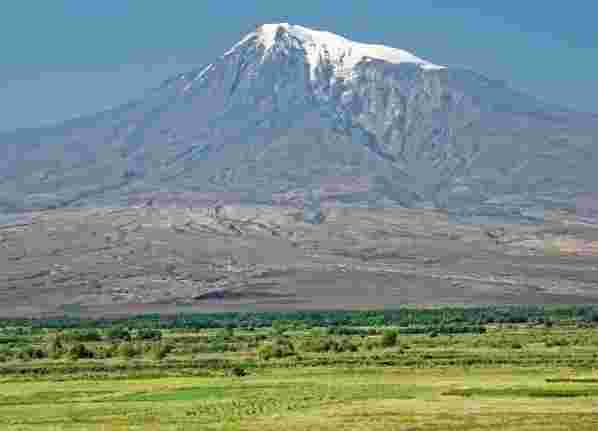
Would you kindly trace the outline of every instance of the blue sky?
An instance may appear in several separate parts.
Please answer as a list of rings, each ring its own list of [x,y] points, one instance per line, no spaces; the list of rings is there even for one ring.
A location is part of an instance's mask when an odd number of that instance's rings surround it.
[[[283,1],[143,0],[5,0],[0,18],[0,130],[37,126],[100,110],[139,96],[168,76],[212,61],[258,24],[269,22],[287,22],[335,32],[359,41],[381,43],[409,50],[436,63],[468,67],[492,77],[509,81],[511,85],[546,100],[581,110],[598,112],[598,27],[596,23],[598,4],[585,0],[550,2],[511,0],[494,1],[374,0]]]

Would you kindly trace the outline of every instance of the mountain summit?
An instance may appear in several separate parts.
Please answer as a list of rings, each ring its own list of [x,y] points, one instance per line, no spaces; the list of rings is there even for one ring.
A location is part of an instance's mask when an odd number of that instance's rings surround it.
[[[374,59],[382,60],[393,64],[408,63],[416,64],[426,69],[439,69],[444,68],[421,59],[406,51],[381,45],[364,44],[352,41],[332,33],[314,30],[297,25],[291,25],[286,23],[266,24],[261,26],[254,32],[248,35],[231,49],[225,56],[234,53],[236,49],[242,48],[248,44],[256,44],[262,47],[264,51],[264,59],[268,53],[275,51],[275,45],[303,50],[311,71],[311,76],[315,79],[315,68],[324,63],[330,63],[334,69],[336,77],[349,77],[353,68],[359,62]]]
[[[0,206],[6,210],[54,206],[126,204],[169,193],[194,192],[177,195],[188,204],[233,200],[250,203],[302,205],[307,195],[321,203],[443,207],[455,212],[524,214],[529,210],[550,206],[571,206],[578,192],[591,191],[596,179],[593,160],[598,159],[598,116],[565,110],[511,89],[505,82],[487,78],[472,71],[436,65],[400,49],[354,42],[334,34],[285,23],[261,25],[213,62],[171,78],[139,100],[92,116],[76,119],[57,126],[0,135]]]

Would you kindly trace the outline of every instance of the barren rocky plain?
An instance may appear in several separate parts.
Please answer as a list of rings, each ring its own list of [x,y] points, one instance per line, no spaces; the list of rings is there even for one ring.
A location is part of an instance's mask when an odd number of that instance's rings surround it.
[[[141,207],[48,210],[23,214],[0,227],[0,316],[42,317],[75,313],[82,316],[117,316],[152,312],[161,313],[299,309],[376,309],[411,304],[561,304],[598,303],[598,255],[594,241],[598,241],[598,225],[580,223],[572,212],[546,212],[543,224],[458,224],[441,210],[416,209],[322,208],[323,221],[318,224],[305,223],[302,209],[287,207],[252,207],[233,205],[212,208],[163,208]]]

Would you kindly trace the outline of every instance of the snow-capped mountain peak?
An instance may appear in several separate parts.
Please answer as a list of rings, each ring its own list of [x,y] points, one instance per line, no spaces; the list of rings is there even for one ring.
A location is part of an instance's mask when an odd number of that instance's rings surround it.
[[[336,75],[346,77],[360,61],[381,60],[392,64],[409,63],[416,64],[427,70],[436,70],[446,68],[420,58],[407,51],[382,45],[358,43],[333,33],[323,31],[313,30],[302,26],[285,23],[265,24],[257,28],[255,32],[250,33],[225,54],[225,56],[234,52],[239,47],[249,43],[259,44],[264,49],[264,59],[280,39],[286,38],[294,42],[305,51],[306,60],[310,67],[313,79],[316,67],[323,61],[329,62],[334,68]]]
[[[511,214],[548,205],[574,204],[574,194],[595,187],[598,132],[595,116],[574,113],[516,91],[504,83],[458,67],[443,68],[400,49],[354,42],[334,34],[285,23],[261,25],[213,63],[173,76],[139,100],[89,117],[83,117],[47,130],[0,135],[0,209],[116,203],[128,194],[167,190],[200,193],[215,193],[222,198],[257,203],[304,203],[303,194],[312,189],[316,197],[330,203],[379,205],[434,206],[465,213]]]

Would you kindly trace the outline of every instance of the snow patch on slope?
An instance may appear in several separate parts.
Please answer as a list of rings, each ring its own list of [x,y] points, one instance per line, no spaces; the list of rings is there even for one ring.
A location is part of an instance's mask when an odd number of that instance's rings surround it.
[[[359,62],[373,59],[380,60],[395,64],[406,63],[416,64],[427,70],[436,70],[446,68],[420,58],[409,52],[402,50],[382,45],[358,43],[329,32],[313,30],[302,26],[285,23],[266,24],[259,27],[255,32],[251,33],[244,38],[225,54],[225,56],[230,54],[250,40],[256,40],[264,49],[264,56],[268,53],[276,43],[277,34],[281,33],[296,40],[306,52],[306,59],[311,69],[311,78],[315,79],[315,68],[324,61],[329,62],[334,68],[337,77],[347,77]]]

